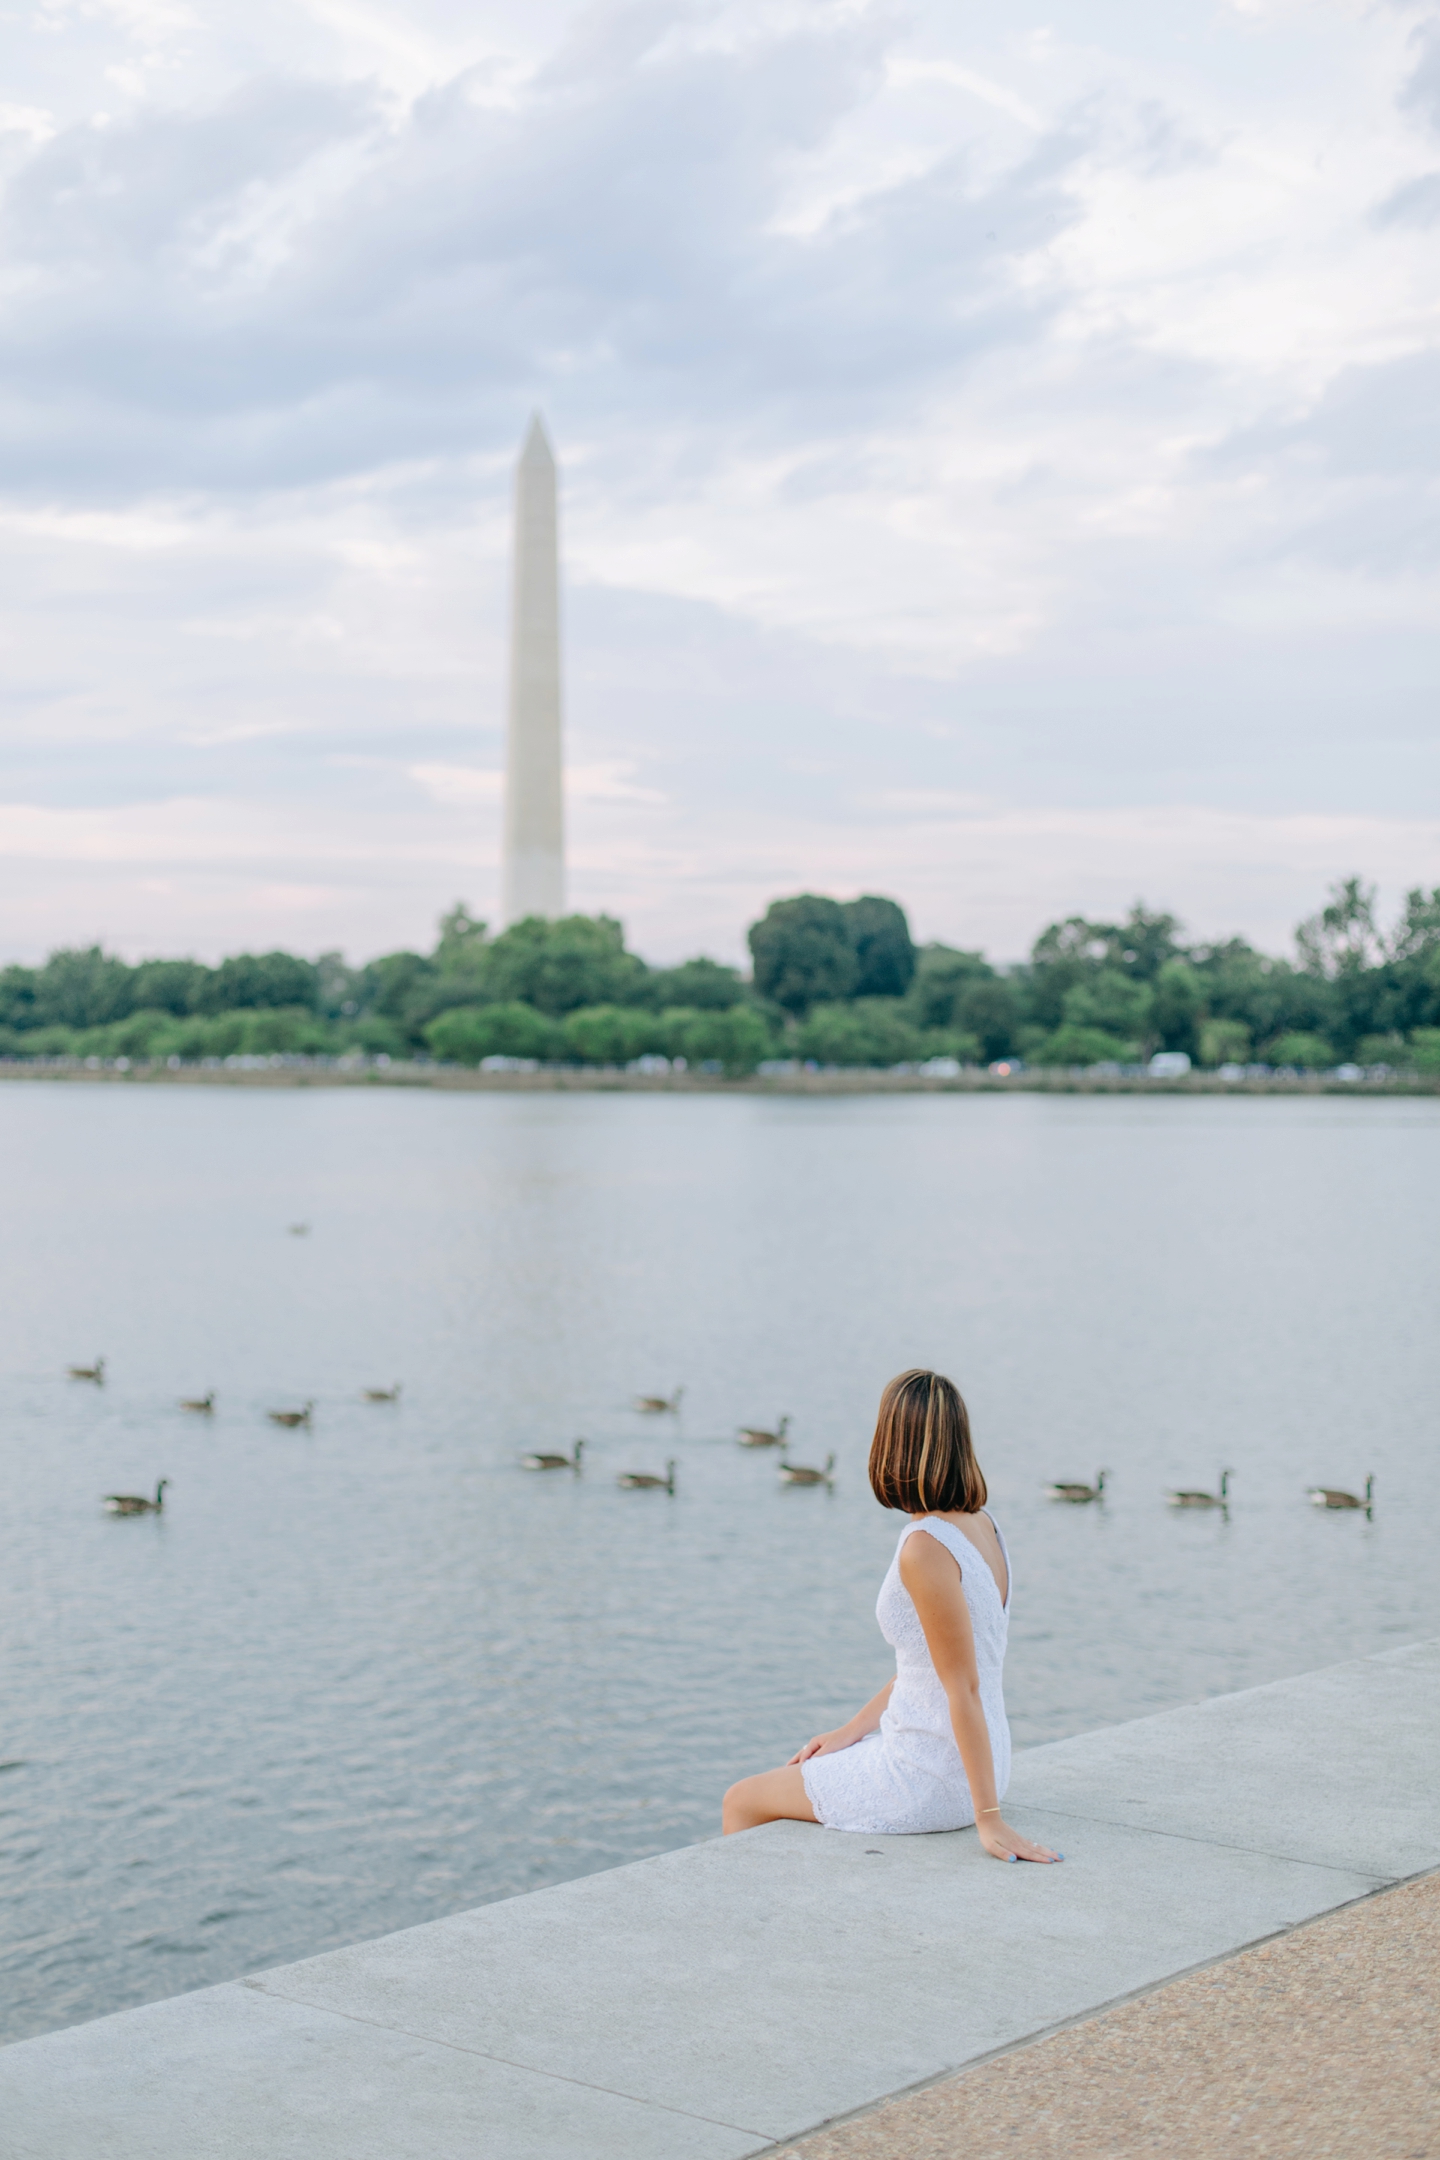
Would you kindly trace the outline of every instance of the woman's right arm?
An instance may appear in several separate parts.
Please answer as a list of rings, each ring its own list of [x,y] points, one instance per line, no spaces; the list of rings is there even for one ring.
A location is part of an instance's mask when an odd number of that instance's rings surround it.
[[[972,1624],[963,1591],[960,1565],[946,1546],[923,1529],[905,1541],[900,1556],[900,1577],[915,1606],[937,1675],[946,1692],[954,1735],[972,1799],[978,1836],[986,1851],[998,1859],[1050,1863],[1062,1856],[1009,1828],[999,1807],[989,1732],[981,1701]]]
[[[815,1755],[833,1753],[850,1746],[878,1728],[895,1683],[893,1678],[845,1725],[830,1732],[813,1737],[789,1760],[787,1767],[801,1764]]]

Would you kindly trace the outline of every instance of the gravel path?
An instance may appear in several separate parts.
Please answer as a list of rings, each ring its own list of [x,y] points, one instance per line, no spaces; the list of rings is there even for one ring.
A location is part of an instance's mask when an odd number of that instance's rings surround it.
[[[785,2148],[774,2160],[1027,2160],[1127,2160],[1127,2156],[1162,2155],[1169,2160],[1440,2160],[1440,1876],[1430,1876],[1341,1911],[971,2071]]]

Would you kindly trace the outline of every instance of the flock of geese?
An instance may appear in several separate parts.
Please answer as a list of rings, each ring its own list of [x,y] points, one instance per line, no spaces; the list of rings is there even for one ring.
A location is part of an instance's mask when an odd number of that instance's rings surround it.
[[[789,1461],[786,1438],[791,1420],[786,1414],[773,1429],[750,1426],[739,1427],[736,1437],[739,1445],[752,1449],[778,1448],[782,1451],[778,1469],[781,1482],[793,1486],[832,1486],[836,1457],[832,1451],[821,1469]],[[579,1474],[586,1440],[579,1438],[569,1453],[533,1451],[520,1456],[521,1467],[534,1472],[567,1471]],[[624,1490],[662,1490],[673,1496],[676,1489],[676,1460],[669,1459],[663,1474],[629,1471],[618,1474],[616,1483]],[[633,1398],[631,1408],[644,1415],[678,1415],[684,1391],[677,1387],[670,1396],[642,1395]]]
[[[735,1435],[739,1446],[754,1450],[780,1449],[779,1479],[792,1486],[833,1486],[836,1457],[832,1451],[821,1468],[790,1462],[787,1437],[791,1421],[787,1413],[772,1428],[741,1426]],[[1166,1493],[1167,1504],[1180,1510],[1217,1510],[1228,1516],[1229,1483],[1235,1471],[1222,1469],[1216,1492],[1201,1488],[1171,1488]],[[1361,1511],[1373,1519],[1374,1476],[1369,1475],[1362,1496],[1343,1489],[1317,1485],[1306,1490],[1312,1505],[1331,1511]],[[1073,1505],[1103,1502],[1109,1472],[1101,1469],[1092,1484],[1076,1480],[1055,1480],[1042,1488],[1049,1499]],[[532,1472],[580,1471],[586,1440],[578,1438],[569,1453],[530,1451],[520,1457],[521,1467]],[[154,1495],[112,1494],[104,1496],[105,1508],[114,1515],[162,1513],[168,1479],[161,1478]],[[677,1460],[670,1458],[662,1474],[626,1470],[615,1481],[625,1490],[661,1490],[675,1496]],[[633,1397],[631,1407],[642,1415],[678,1417],[685,1389],[677,1387],[669,1396],[646,1394]],[[310,1429],[315,1403],[309,1399],[298,1408],[268,1409],[267,1418],[287,1430]],[[104,1385],[105,1358],[97,1356],[90,1365],[72,1365],[66,1369],[71,1380]],[[362,1399],[373,1404],[398,1403],[403,1385],[398,1379],[388,1387],[364,1387]],[[180,1399],[179,1407],[190,1414],[211,1415],[216,1407],[216,1392],[212,1389],[200,1397]]]
[[[163,1512],[165,1490],[171,1480],[163,1478],[158,1481],[154,1497],[134,1494],[111,1494],[103,1496],[105,1509],[113,1515],[126,1516]],[[297,1408],[268,1409],[266,1415],[271,1422],[286,1430],[310,1429],[316,1402],[311,1398]],[[104,1385],[106,1360],[98,1355],[90,1365],[70,1365],[66,1373],[71,1380]],[[188,1413],[207,1416],[214,1414],[217,1400],[216,1391],[212,1389],[202,1396],[179,1399],[179,1408]],[[367,1387],[362,1390],[362,1400],[377,1404],[399,1402],[403,1385],[397,1381],[386,1387]]]
[[[1333,1511],[1359,1510],[1372,1518],[1374,1478],[1367,1475],[1363,1496],[1342,1489],[1318,1486],[1307,1488],[1307,1497],[1314,1506]],[[1166,1494],[1167,1503],[1174,1508],[1218,1510],[1228,1515],[1228,1488],[1235,1471],[1226,1468],[1221,1474],[1217,1492],[1200,1489],[1169,1489]],[[1052,1500],[1081,1505],[1103,1500],[1108,1471],[1100,1470],[1093,1485],[1077,1481],[1054,1481],[1044,1488],[1045,1495]]]

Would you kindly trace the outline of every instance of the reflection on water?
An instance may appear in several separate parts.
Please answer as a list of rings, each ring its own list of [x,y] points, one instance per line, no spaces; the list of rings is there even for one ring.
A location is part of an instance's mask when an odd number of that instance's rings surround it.
[[[1016,1569],[1007,1695],[1020,1745],[1434,1633],[1440,1103],[1007,1097],[796,1100],[150,1090],[31,1084],[0,1088],[6,1222],[0,1350],[5,1728],[0,1747],[0,1945],[9,2038],[164,1995],[711,1835],[723,1786],[852,1711],[886,1676],[872,1604],[897,1528],[869,1499],[863,1465],[879,1386],[905,1364],[938,1364],[963,1384]],[[789,1413],[795,1461],[839,1460],[835,1490],[782,1487],[772,1452],[740,1450],[733,1430]],[[1307,1485],[1361,1486],[1376,1474],[1374,1522],[1307,1506]],[[1230,1514],[1167,1510],[1166,1486],[1208,1486],[1233,1467]],[[105,1517],[102,1493],[147,1490],[170,1477],[163,1516]],[[1047,1503],[1042,1484],[1110,1472],[1102,1508]],[[587,1437],[581,1473],[521,1471],[522,1450],[564,1450]],[[620,1490],[616,1476],[675,1456],[678,1491]],[[638,1414],[631,1398],[681,1387],[681,1416]],[[312,1427],[284,1431],[265,1412],[315,1399]],[[103,1353],[103,1388],[63,1377]],[[212,1418],[177,1407],[215,1389]],[[398,1403],[361,1400],[402,1376]]]

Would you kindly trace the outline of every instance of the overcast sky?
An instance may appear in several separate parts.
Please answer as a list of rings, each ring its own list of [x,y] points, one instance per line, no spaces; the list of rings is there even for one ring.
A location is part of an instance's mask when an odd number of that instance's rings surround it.
[[[0,147],[4,210],[0,959],[97,938],[128,954],[273,946],[369,954],[421,942],[457,895],[493,920],[498,880],[510,469],[531,410],[542,409],[561,461],[572,902],[620,915],[647,957],[741,956],[745,923],[778,892],[894,893],[921,934],[1017,957],[1053,915],[1165,905],[1205,937],[1239,931],[1277,948],[1336,876],[1440,884],[1437,447],[1440,437],[1440,11],[1356,0],[1056,0],[936,5],[403,0],[46,0],[8,11]]]

